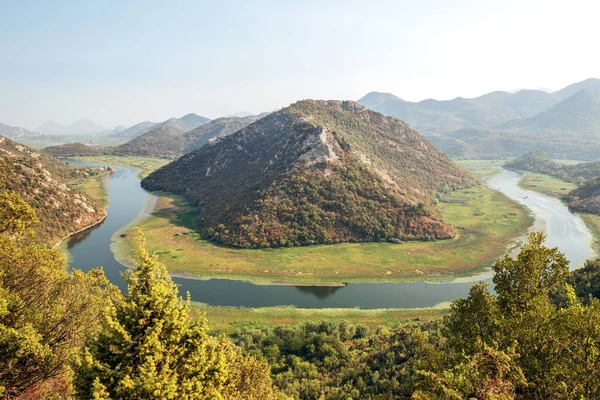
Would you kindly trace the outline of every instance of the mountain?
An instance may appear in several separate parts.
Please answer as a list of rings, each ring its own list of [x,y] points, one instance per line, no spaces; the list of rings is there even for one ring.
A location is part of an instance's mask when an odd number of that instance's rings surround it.
[[[39,137],[43,135],[38,132],[32,132],[27,130],[23,128],[10,126],[0,123],[0,135],[9,138],[30,138]]]
[[[157,124],[156,128],[161,127],[170,127],[184,132],[192,130],[198,127],[211,121],[210,119],[203,117],[193,113],[191,113],[179,118],[172,118],[165,121],[161,123]]]
[[[4,137],[0,137],[0,192],[16,192],[28,203],[33,207],[40,222],[35,228],[39,240],[53,243],[68,235],[100,221],[106,216],[104,208],[98,203],[87,196],[69,187],[74,180],[79,180],[95,174],[105,172],[107,169],[87,168],[75,168],[57,160],[46,154],[12,141]]]
[[[497,91],[474,98],[459,98],[443,101],[429,99],[418,102],[408,102],[388,93],[372,92],[358,101],[365,106],[386,115],[402,119],[420,131],[442,150],[453,157],[464,158],[491,158],[519,156],[528,152],[539,150],[548,152],[554,157],[587,160],[597,159],[600,152],[600,133],[598,121],[597,95],[600,91],[600,80],[588,79],[552,93],[540,90],[521,90],[515,93]]]
[[[144,121],[123,130],[112,135],[113,137],[125,139],[129,140],[141,135],[146,132],[152,129],[156,124],[156,122]]]
[[[46,122],[35,129],[36,131],[46,133],[63,133],[66,128],[67,127],[63,125],[54,121],[48,121]]]
[[[600,79],[593,78],[589,78],[589,79],[576,83],[570,85],[554,93],[559,99],[564,100],[578,92],[582,90],[589,90],[597,92],[600,92]]]
[[[370,92],[357,101],[360,104],[367,108],[372,108],[377,107],[382,104],[389,101],[402,101],[401,99],[394,95],[390,93],[374,92]]]
[[[186,143],[188,143],[182,154],[188,153],[201,147],[210,140],[228,135],[237,131],[243,128],[259,119],[258,116],[252,115],[241,118],[239,117],[225,117],[216,119],[191,131],[184,134],[184,139]]]
[[[66,126],[53,121],[48,121],[37,128],[36,130],[43,133],[60,134],[76,135],[87,134],[93,134],[100,133],[106,131],[106,128],[99,125],[92,121],[88,119],[82,119],[72,124],[67,126]]]
[[[506,126],[509,128],[531,132],[541,132],[556,133],[564,135],[569,135],[571,140],[575,138],[586,139],[595,139],[600,140],[600,92],[596,92],[586,89],[582,89],[566,99],[555,105],[546,111],[533,117],[515,122]]]
[[[64,144],[58,145],[44,148],[42,151],[56,158],[66,158],[80,156],[98,156],[106,154],[106,148],[98,146],[88,146],[84,144],[80,143],[68,143]]]
[[[255,114],[245,111],[240,111],[242,112],[238,112],[229,114],[223,116],[223,118],[232,117],[237,117],[242,118],[252,116]]]
[[[156,125],[150,131],[146,132],[126,143],[115,147],[105,147],[102,151],[106,154],[169,158],[173,159],[198,148],[211,139],[230,134],[248,125],[256,120],[256,115],[244,118],[233,117],[225,118],[219,118],[190,131],[185,132],[179,129],[169,126],[164,126]]]
[[[106,152],[115,155],[139,156],[169,158],[174,158],[182,153],[187,144],[182,141],[181,137],[184,132],[181,130],[168,125],[161,127],[159,123],[149,131],[123,144],[110,148],[106,148]]]
[[[355,102],[305,100],[273,113],[232,134],[213,141],[154,172],[141,182],[144,188],[184,194],[198,204],[204,236],[228,246],[251,248],[307,245],[324,243],[444,239],[455,236],[454,228],[446,223],[435,201],[434,192],[452,190],[477,184],[478,180],[448,158],[404,122],[366,109]]]

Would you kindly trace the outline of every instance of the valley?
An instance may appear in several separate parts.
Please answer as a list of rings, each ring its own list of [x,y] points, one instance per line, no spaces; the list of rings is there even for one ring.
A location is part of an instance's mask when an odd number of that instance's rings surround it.
[[[496,258],[514,245],[534,221],[525,208],[502,194],[485,186],[467,189],[440,197],[440,206],[450,222],[460,227],[458,238],[448,241],[394,244],[382,243],[340,244],[293,248],[255,250],[229,249],[201,239],[194,230],[194,223],[190,208],[180,196],[162,195],[156,198],[156,207],[152,211],[145,209],[143,218],[124,230],[119,230],[127,221],[135,219],[141,210],[144,196],[142,189],[136,189],[137,196],[120,192],[130,185],[120,185],[119,193],[129,199],[140,196],[137,204],[126,219],[122,217],[115,221],[119,234],[112,234],[112,248],[120,262],[130,266],[128,260],[132,255],[130,249],[136,244],[134,229],[139,227],[145,233],[147,246],[169,269],[183,290],[190,290],[193,301],[206,301],[210,304],[248,305],[258,307],[295,303],[299,307],[347,307],[331,297],[356,301],[354,290],[365,290],[371,282],[390,282],[384,285],[376,284],[381,295],[373,298],[370,307],[362,303],[362,308],[413,307],[430,306],[450,300],[469,288],[471,280],[468,276],[483,270]],[[498,177],[500,162],[471,161],[463,164],[483,179]],[[454,279],[456,283],[442,283],[431,286],[433,292],[427,292],[426,296],[436,295],[419,303],[419,294],[424,286],[415,286],[416,291],[410,289],[411,282],[448,282]],[[113,162],[142,164],[140,159],[115,158]],[[387,292],[403,286],[392,282],[406,282],[400,293],[404,296]],[[130,170],[128,179],[138,179],[135,170]],[[146,166],[160,161],[146,160]],[[491,182],[490,187],[495,188],[499,183]],[[385,299],[384,303],[377,303],[377,298]],[[72,247],[81,246],[77,239]],[[403,297],[414,299],[408,304]],[[270,302],[270,295],[278,301]],[[238,303],[239,299],[245,299],[246,303]],[[453,287],[449,293],[444,287]],[[253,284],[235,281],[252,281]],[[205,300],[214,295],[213,301]],[[195,276],[203,279],[187,279]]]

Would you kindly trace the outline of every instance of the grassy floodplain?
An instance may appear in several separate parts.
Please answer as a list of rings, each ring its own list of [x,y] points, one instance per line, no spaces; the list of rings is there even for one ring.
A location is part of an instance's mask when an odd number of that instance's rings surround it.
[[[207,316],[211,334],[217,335],[221,333],[230,334],[245,327],[272,327],[276,325],[323,321],[323,320],[339,322],[344,321],[351,324],[365,324],[372,330],[382,327],[391,328],[400,325],[410,324],[442,318],[448,312],[448,308],[393,309],[383,309],[363,310],[355,308],[337,309],[304,309],[286,306],[282,307],[251,308],[237,307],[210,306],[199,304],[193,304],[192,309],[194,316],[201,312]]]
[[[140,169],[139,178],[142,179],[152,172],[166,164],[171,160],[144,157],[126,156],[94,156],[92,157],[72,157],[73,159],[106,165],[116,166],[121,165],[134,167]]]
[[[482,185],[439,197],[440,205],[447,220],[458,227],[459,237],[452,240],[432,242],[408,242],[401,244],[379,243],[357,243],[290,248],[250,250],[224,248],[202,239],[196,231],[194,210],[181,196],[161,195],[151,217],[136,224],[145,234],[148,248],[166,265],[172,273],[207,278],[226,278],[252,281],[258,283],[338,284],[344,282],[392,282],[425,280],[438,281],[471,274],[489,265],[510,247],[516,245],[515,240],[524,233],[533,221],[527,209],[501,194]],[[497,174],[500,161],[464,163],[468,168],[483,178]],[[131,257],[130,249],[135,245],[135,235],[128,234],[116,244],[122,260]]]

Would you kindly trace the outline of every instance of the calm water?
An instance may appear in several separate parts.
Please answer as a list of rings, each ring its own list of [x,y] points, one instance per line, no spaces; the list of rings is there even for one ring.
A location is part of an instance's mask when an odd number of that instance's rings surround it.
[[[427,307],[466,296],[472,283],[479,280],[491,282],[491,274],[489,270],[474,277],[462,278],[447,283],[424,283],[349,284],[338,287],[282,286],[256,285],[246,282],[220,279],[202,280],[173,278],[180,287],[181,293],[190,292],[193,301],[217,305],[258,307],[282,305],[292,305],[302,308],[345,308],[358,307],[367,309],[380,308],[404,308]],[[72,257],[70,265],[85,271],[101,265],[109,279],[124,290],[124,283],[120,274],[126,269],[115,260],[110,248],[111,236],[138,216],[146,199],[151,195],[140,187],[136,169],[128,167],[117,167],[117,172],[111,175],[109,182],[110,195],[107,218],[102,224],[72,237],[67,245]],[[577,266],[593,254],[588,244],[591,237],[584,224],[556,199],[518,188],[516,184],[520,178],[520,174],[510,171],[506,171],[490,180],[489,185],[528,205],[538,215],[538,223],[544,223],[546,231],[549,235],[549,243],[553,246],[559,246]]]

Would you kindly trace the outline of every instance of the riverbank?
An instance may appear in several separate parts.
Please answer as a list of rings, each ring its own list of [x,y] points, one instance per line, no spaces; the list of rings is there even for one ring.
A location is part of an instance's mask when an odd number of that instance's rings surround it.
[[[364,310],[351,308],[339,309],[307,309],[291,307],[275,307],[255,308],[211,306],[192,303],[192,312],[194,316],[201,312],[205,314],[209,323],[209,332],[214,335],[225,334],[231,334],[245,327],[267,328],[279,325],[284,325],[323,321],[344,322],[355,325],[360,324],[367,325],[372,331],[383,328],[392,328],[400,325],[413,324],[425,321],[442,319],[449,311],[448,307],[434,308],[404,309],[384,309]]]
[[[195,208],[189,206],[181,196],[160,195],[152,215],[132,226],[140,228],[145,234],[147,247],[175,274],[185,274],[205,278],[220,278],[250,281],[255,283],[270,284],[281,282],[324,285],[352,282],[383,282],[446,281],[454,278],[478,273],[490,265],[499,256],[518,244],[514,239],[520,237],[534,222],[527,209],[502,194],[482,186],[440,196],[440,205],[447,220],[458,227],[459,236],[455,239],[435,242],[408,242],[401,244],[379,243],[357,243],[291,248],[253,250],[233,249],[218,246],[201,238],[195,224]],[[135,246],[135,237],[130,231],[126,236],[117,238],[116,252],[120,257],[131,257],[131,248]]]

